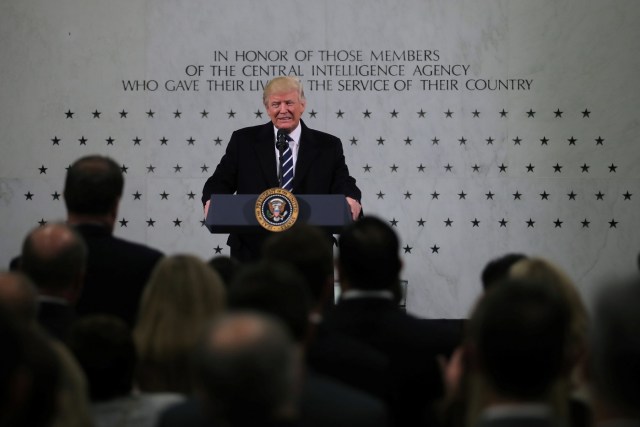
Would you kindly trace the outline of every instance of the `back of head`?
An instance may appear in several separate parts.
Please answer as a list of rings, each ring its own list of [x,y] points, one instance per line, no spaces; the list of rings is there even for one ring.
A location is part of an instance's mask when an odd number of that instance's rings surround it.
[[[137,322],[134,331],[134,338],[140,361],[142,375],[138,377],[141,388],[148,391],[169,391],[188,392],[190,380],[188,372],[190,354],[208,319],[220,313],[224,308],[226,301],[226,292],[220,276],[205,262],[199,258],[191,255],[176,255],[163,258],[157,263],[145,288],[142,298]],[[145,367],[152,366],[152,370],[146,371]]]
[[[279,76],[269,81],[265,87],[263,93],[263,102],[265,106],[270,95],[293,91],[297,91],[301,101],[305,101],[304,88],[302,82],[298,78],[290,76]]]
[[[123,175],[119,165],[110,158],[97,155],[91,155],[79,159],[70,166],[67,172],[63,194],[68,212],[85,215],[104,215],[115,209],[122,194],[124,183]]]
[[[327,288],[333,281],[333,254],[330,240],[328,236],[318,228],[310,225],[302,224],[297,224],[290,229],[280,233],[274,233],[264,244],[262,253],[263,259],[288,263],[297,269],[305,278],[315,303],[321,302],[327,295]]]
[[[231,426],[248,426],[261,425],[265,422],[290,417],[295,398],[295,390],[300,368],[294,344],[284,326],[275,318],[253,312],[238,312],[225,315],[215,321],[207,331],[197,351],[195,364],[198,381],[208,400],[209,407],[217,421],[227,422]]]
[[[220,276],[226,288],[228,288],[230,284],[233,280],[236,274],[241,270],[242,264],[235,258],[229,256],[223,255],[215,256],[208,261],[209,266],[215,270]]]
[[[261,312],[276,317],[288,327],[294,339],[298,342],[302,342],[306,337],[309,325],[310,301],[309,293],[303,277],[288,264],[264,261],[257,264],[246,267],[237,277],[231,287],[228,300],[230,309],[237,310],[251,310]]]
[[[37,301],[37,292],[32,282],[28,277],[21,273],[13,272],[0,272],[0,306],[4,307],[15,315],[19,319],[26,324],[34,324],[36,320],[38,304]]]
[[[82,236],[71,226],[61,223],[52,223],[32,230],[23,242],[20,266],[21,271],[33,281],[41,292],[57,294],[68,290],[75,286],[79,286],[78,282],[82,280],[86,266],[87,248]]]
[[[348,281],[350,287],[363,290],[394,290],[398,286],[401,263],[399,252],[399,240],[393,229],[385,222],[377,218],[368,216],[361,219],[348,226],[340,236],[339,243],[338,267],[340,274],[340,282]]]
[[[509,270],[517,262],[526,258],[525,254],[515,253],[508,253],[500,257],[493,259],[486,264],[483,269],[481,275],[481,281],[483,288],[485,291],[495,284],[509,277]]]
[[[136,353],[130,329],[122,320],[114,316],[100,315],[92,315],[79,319],[73,326],[69,342],[69,346],[83,370],[88,381],[91,400],[98,401],[111,399],[129,394],[132,388],[134,368],[136,363]]]
[[[606,404],[610,413],[620,418],[640,418],[640,276],[618,283],[610,283],[602,289],[596,300],[590,337],[590,368],[595,394],[594,399]]]
[[[520,280],[509,280],[499,284],[481,298],[469,322],[469,335],[473,357],[477,368],[495,392],[500,396],[520,400],[533,401],[545,398],[551,387],[563,372],[565,365],[565,349],[568,332],[569,313],[565,301],[549,284]]]

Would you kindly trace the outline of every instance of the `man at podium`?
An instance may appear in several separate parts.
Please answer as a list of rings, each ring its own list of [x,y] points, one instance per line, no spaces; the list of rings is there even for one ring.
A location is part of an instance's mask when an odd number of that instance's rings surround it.
[[[341,194],[345,196],[354,220],[361,215],[361,193],[346,164],[340,139],[330,134],[308,128],[301,119],[306,103],[302,82],[296,78],[285,76],[273,78],[265,87],[262,101],[272,122],[234,131],[224,154],[211,177],[204,184],[202,199],[206,219],[212,194],[260,194],[269,188],[282,187],[296,194]],[[231,256],[241,261],[252,261],[259,257],[262,244],[269,234],[265,233],[231,233],[228,240]]]

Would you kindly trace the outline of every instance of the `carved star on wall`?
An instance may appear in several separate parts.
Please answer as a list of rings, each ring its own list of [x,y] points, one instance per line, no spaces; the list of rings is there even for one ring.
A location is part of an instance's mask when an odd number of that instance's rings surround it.
[[[147,173],[154,173],[155,171],[155,167],[151,164],[147,166]]]
[[[439,253],[440,247],[434,244],[430,249],[431,249],[433,255],[434,252],[435,253]]]
[[[603,145],[604,140],[600,135],[599,137],[595,139],[596,143],[596,145]]]
[[[447,172],[451,172],[452,171],[452,167],[448,162],[448,164],[444,166],[445,171]]]
[[[255,113],[254,111],[255,118],[262,118],[263,114],[262,111],[258,110]]]
[[[575,199],[577,195],[572,189],[571,192],[567,194],[567,195],[570,201],[571,200],[575,200]]]
[[[147,222],[147,226],[150,227],[154,227],[156,221],[155,221],[151,218],[150,218],[145,222]]]
[[[201,168],[201,172],[204,173],[208,172],[209,167],[205,164],[202,164],[204,165],[199,168]]]
[[[384,199],[385,193],[384,193],[380,191],[377,194],[378,199]]]
[[[168,145],[167,142],[168,144],[168,140],[167,138],[163,136],[160,140],[162,146],[163,145]]]
[[[503,217],[500,221],[499,219],[499,226],[502,227],[506,227],[506,226],[508,222],[509,221],[504,218]]]
[[[138,191],[137,191],[131,195],[134,197],[134,200],[141,200],[141,196],[142,194]]]
[[[479,172],[480,168],[480,167],[477,163],[472,166],[471,167],[473,172]]]
[[[120,227],[127,227],[129,221],[124,218],[123,218],[118,222],[120,223]]]
[[[421,164],[417,166],[418,171],[420,172],[424,172],[425,171],[425,167],[421,162]]]
[[[398,223],[398,220],[395,219],[395,216],[393,219],[389,221],[391,226],[394,227],[396,227]]]
[[[453,114],[454,113],[449,110],[451,109],[449,109],[445,112],[444,113],[446,118],[452,118]]]
[[[574,145],[575,147],[577,139],[575,137],[572,136],[566,140],[569,142],[569,145]]]
[[[588,166],[585,162],[581,167],[582,173],[588,173],[589,171],[590,166]]]
[[[398,166],[394,164],[391,167],[390,165],[391,172],[397,172],[398,168]]]
[[[120,114],[120,118],[127,118],[128,112],[123,109],[119,114]]]
[[[201,112],[200,111],[201,117],[202,118],[207,118],[209,114],[209,113],[206,109]]]
[[[135,145],[140,145],[141,141],[141,139],[140,138],[136,136],[132,141],[133,141],[135,147]]]
[[[555,173],[561,173],[562,167],[564,166],[562,166],[557,163],[555,163],[557,164],[553,166],[554,172]]]
[[[486,200],[493,200],[494,195],[495,194],[490,191],[489,192],[485,194],[486,198]]]
[[[80,143],[80,145],[86,145],[87,140],[88,139],[83,136],[78,140]]]
[[[535,166],[530,163],[526,166],[528,174],[530,172],[534,172],[534,170]]]
[[[466,200],[466,198],[467,194],[463,191],[462,190],[459,194],[458,192],[459,200]]]
[[[513,194],[514,200],[521,200],[521,198],[522,194],[517,191],[514,193]]]
[[[405,254],[407,253],[411,253],[412,247],[411,247],[407,245],[403,248]]]
[[[587,109],[586,109],[582,112],[583,118],[588,118],[590,117],[590,113],[592,113]]]
[[[218,245],[214,248],[215,254],[221,254],[223,248]]]
[[[477,218],[473,218],[475,219],[471,220],[472,226],[473,227],[479,227],[480,222]]]
[[[182,221],[177,218],[174,221],[173,219],[174,227],[180,227],[182,223]]]
[[[174,118],[181,118],[182,112],[181,112],[178,110],[177,110],[172,114],[174,114]]]
[[[623,192],[624,200],[631,200],[632,193],[629,193],[629,191],[626,191],[624,194]]]
[[[394,109],[390,114],[391,118],[397,118],[399,113]]]
[[[351,145],[357,145],[358,139],[357,139],[354,137],[356,136],[352,137],[350,141],[351,143]]]
[[[344,113],[340,108],[337,113],[336,111],[336,118],[343,118],[344,114]]]
[[[371,172],[369,171],[373,168],[368,164],[367,164],[364,166],[363,167],[365,173]]]
[[[168,200],[168,198],[170,194],[165,192],[164,190],[161,194],[160,192],[161,200]]]
[[[589,228],[590,222],[586,217],[582,222],[581,220],[582,228]]]
[[[434,137],[433,139],[432,137],[431,143],[432,141],[432,145],[438,145],[440,140],[438,138]]]
[[[363,112],[363,117],[366,118],[371,118],[371,113],[368,109]]]
[[[453,222],[454,221],[449,218],[448,217],[445,221],[444,219],[445,227],[451,227]]]
[[[381,137],[380,137],[375,141],[377,141],[377,145],[384,145],[385,139],[384,139]]]
[[[188,199],[191,200],[195,200],[195,198],[196,194],[192,191],[188,193],[187,192]]]
[[[188,144],[189,145],[193,146],[196,140],[192,137],[190,137],[186,140]]]
[[[430,194],[432,195],[431,196],[432,200],[436,200],[438,199],[440,194],[435,191],[434,192]]]
[[[47,223],[47,221],[42,218],[40,218],[42,219],[38,221],[38,225],[41,227],[45,226]]]
[[[424,227],[424,225],[426,221],[421,218],[418,221],[417,219],[417,223],[419,227]]]
[[[467,140],[465,139],[467,138],[461,137],[462,138],[458,139],[460,145],[466,145]]]
[[[412,195],[412,193],[411,193],[408,191],[404,193],[404,196],[405,200],[407,199],[411,199]]]
[[[501,118],[505,118],[507,116],[508,112],[503,109],[499,113]]]
[[[43,165],[39,168],[39,174],[46,174],[46,173],[48,169],[49,168],[47,168]]]
[[[61,145],[59,144],[61,140],[61,139],[56,136],[53,136],[55,137],[51,139],[52,145]]]
[[[148,110],[150,111],[146,112],[148,118],[153,118],[155,114],[156,113],[151,110]]]
[[[494,139],[492,137],[488,137],[485,141],[487,142],[487,145],[493,145]]]
[[[617,225],[619,222],[612,218],[611,222],[610,220],[609,223],[609,228],[617,228]]]
[[[541,143],[541,145],[546,145],[548,146],[549,139],[545,136],[542,136],[544,137],[540,139]]]
[[[101,115],[101,111],[100,113],[97,109],[92,113],[93,118],[97,118],[99,119]]]
[[[52,200],[60,200],[60,198],[61,194],[56,191],[55,192],[51,194],[52,198]]]
[[[114,137],[113,139],[110,135],[105,141],[107,142],[107,145],[113,145],[114,141]]]
[[[316,118],[317,114],[317,112],[313,110],[309,113],[311,119],[312,118]]]
[[[528,118],[532,118],[535,117],[536,112],[531,109],[530,110],[526,112]]]
[[[408,137],[404,140],[406,146],[407,145],[411,145],[412,141],[412,139]]]
[[[563,113],[560,109],[558,109],[553,113],[555,114],[555,118],[561,118]]]
[[[221,145],[222,139],[220,137],[216,137],[214,140],[215,145]]]
[[[474,118],[479,118],[480,114],[480,113],[477,109],[473,111],[472,114]]]
[[[617,166],[616,165],[612,163],[609,167],[608,165],[609,171],[611,173],[616,173],[617,169]]]
[[[561,228],[563,223],[563,221],[561,221],[558,217],[554,222],[554,228]]]
[[[421,109],[421,110],[417,112],[418,118],[424,118],[426,114],[426,112]]]
[[[123,174],[126,174],[128,172],[128,168],[125,164],[121,165],[121,170]]]
[[[542,200],[548,200],[548,198],[550,194],[545,191],[547,190],[543,191],[543,193],[540,193],[541,199]]]
[[[499,172],[502,173],[506,172],[507,167],[503,162],[500,166],[499,164]]]
[[[29,191],[25,194],[24,195],[26,200],[33,200],[33,198],[34,194]]]
[[[235,112],[232,110],[230,110],[227,114],[229,119],[234,118],[235,118],[236,112]]]
[[[182,168],[179,164],[175,164],[177,165],[172,168],[174,168],[174,172],[176,173],[181,172]]]
[[[69,109],[67,112],[65,112],[66,119],[73,118],[73,117],[75,113],[73,112]]]
[[[595,194],[596,198],[596,200],[603,200],[603,199],[605,195],[605,194],[600,191],[599,192]]]
[[[514,145],[521,145],[522,139],[517,136],[515,136],[517,137],[513,139]]]
[[[526,221],[527,225],[527,228],[534,228],[535,221],[531,219],[530,217],[528,221]]]

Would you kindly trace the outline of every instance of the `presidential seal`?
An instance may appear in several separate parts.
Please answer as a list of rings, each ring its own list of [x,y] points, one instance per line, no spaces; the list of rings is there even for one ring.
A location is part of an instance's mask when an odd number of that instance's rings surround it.
[[[255,208],[255,215],[258,222],[263,228],[273,232],[280,232],[288,229],[293,226],[297,219],[299,210],[298,201],[292,193],[282,188],[271,188],[259,195],[256,201]]]

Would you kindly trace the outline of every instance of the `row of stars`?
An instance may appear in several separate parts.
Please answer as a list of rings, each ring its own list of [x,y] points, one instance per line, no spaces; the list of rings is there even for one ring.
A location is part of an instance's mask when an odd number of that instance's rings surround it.
[[[511,194],[514,200],[523,200],[524,194],[516,190],[516,192]],[[594,193],[594,197],[598,200],[604,201],[606,194],[599,190],[598,193]],[[539,194],[541,200],[550,200],[551,193],[546,192],[546,190]],[[457,195],[459,200],[466,200],[469,194],[461,190]],[[484,194],[486,200],[494,200],[495,195],[497,194],[490,191]],[[569,200],[576,200],[578,194],[571,190],[571,192],[566,194]],[[442,194],[435,191],[430,194],[431,200],[438,200]],[[170,195],[171,194],[164,191],[158,195],[162,200],[168,200]],[[143,194],[138,191],[132,194],[133,200],[141,200]],[[621,194],[624,198],[624,200],[631,200],[633,193],[631,193],[627,190],[626,192]],[[24,194],[26,200],[33,200],[35,194],[30,191]],[[61,194],[56,191],[51,194],[52,200],[60,200]],[[405,200],[409,200],[413,198],[413,193],[406,191],[403,194]],[[194,200],[197,194],[192,191],[186,194],[189,200]],[[376,195],[378,199],[384,199],[387,194],[380,190]]]
[[[496,166],[500,173],[506,173],[509,166],[502,163]],[[562,173],[563,165],[557,163],[551,167],[555,173]],[[589,173],[591,166],[584,163],[579,168],[582,173]],[[613,163],[606,167],[609,169],[609,173],[617,173],[618,166]],[[530,163],[525,166],[527,173],[533,173],[536,167],[536,166]],[[371,173],[374,167],[367,163],[362,168],[365,173]],[[447,172],[453,172],[454,166],[449,163],[441,167]],[[476,163],[470,167],[473,172],[479,173],[482,167]],[[422,163],[415,167],[420,172],[425,173],[427,167]],[[391,172],[397,173],[400,167],[394,163],[389,168]]]
[[[509,220],[502,218],[496,222],[500,228],[506,228],[509,223]],[[583,220],[578,222],[581,226],[581,228],[589,228],[591,223],[587,217]],[[526,224],[526,228],[535,228],[536,221],[530,218],[523,223]],[[554,224],[554,228],[561,228],[565,222],[558,218],[550,223]],[[609,221],[607,221],[609,228],[617,228],[617,226],[620,223],[613,218]],[[472,228],[478,227],[479,229],[481,221],[475,218],[469,221]],[[454,221],[448,218],[442,221],[445,227],[452,227],[454,222]],[[388,221],[392,227],[398,227],[399,222],[395,217]],[[416,221],[418,227],[424,227],[427,221],[422,218]]]
[[[97,109],[90,113],[90,117],[96,119],[100,119],[103,113]],[[530,108],[529,110],[524,112],[527,118],[535,118],[537,112]],[[565,112],[558,108],[553,113],[555,118],[563,118]],[[73,119],[76,113],[69,109],[64,113],[66,119]],[[455,112],[448,109],[442,113],[445,118],[453,118]],[[367,109],[361,113],[364,118],[369,119],[373,117],[373,113]],[[419,118],[425,118],[428,113],[422,109],[414,113]],[[509,115],[509,111],[503,109],[497,112],[500,118],[505,118]],[[400,112],[395,109],[387,114],[392,118],[399,118]],[[237,113],[232,109],[226,112],[228,119],[235,118]],[[480,118],[482,112],[476,109],[470,113],[473,118]],[[208,118],[210,113],[205,109],[197,114],[202,118]],[[590,118],[591,111],[587,109],[580,112],[583,118]],[[154,118],[157,113],[151,109],[144,113],[149,118]],[[183,112],[178,109],[171,114],[177,119],[182,117]],[[129,112],[124,109],[118,113],[121,118],[128,118]],[[340,109],[335,112],[336,118],[344,118],[345,112]],[[259,110],[254,112],[255,118],[263,118],[263,112]],[[313,109],[309,113],[310,118],[316,118],[318,113]]]
[[[62,139],[56,135],[50,139],[53,146],[61,146]],[[138,135],[130,140],[134,146],[141,146],[143,140]],[[116,139],[109,135],[104,141],[108,147],[115,145]],[[402,140],[405,146],[410,146],[414,144],[415,139],[408,136]],[[373,141],[379,146],[384,146],[388,140],[380,136]],[[469,139],[463,136],[455,141],[461,146],[467,146]],[[551,139],[544,136],[539,139],[541,146],[549,146]],[[498,141],[494,138],[490,136],[483,141],[488,145],[494,145],[494,142],[502,143],[504,141]],[[569,146],[577,146],[578,139],[572,136],[566,140]],[[83,135],[77,139],[80,146],[86,146],[89,140]],[[596,146],[600,146],[604,145],[605,139],[601,136],[593,139]],[[517,136],[511,140],[514,145],[522,145],[525,140]],[[196,139],[191,136],[185,140],[188,146],[195,146]],[[437,137],[433,137],[427,142],[431,142],[431,145],[440,145],[441,139]],[[169,140],[165,135],[157,140],[161,145],[168,145]],[[349,139],[350,145],[358,146],[359,139],[354,136]],[[213,139],[214,145],[222,145],[223,140],[219,136]]]
[[[524,194],[516,190],[516,192],[511,194],[514,200],[523,200]],[[594,197],[598,200],[604,201],[606,194],[599,190],[598,193],[594,193]],[[549,201],[551,194],[546,192],[546,189],[543,193],[539,193],[540,199]],[[576,200],[578,194],[571,190],[571,192],[566,194],[569,200]],[[462,191],[458,193],[457,192],[458,200],[465,200],[469,194]],[[495,193],[491,191],[484,194],[486,200],[494,200]],[[431,200],[438,200],[441,195],[442,194],[435,191],[430,194]],[[628,190],[620,195],[624,196],[624,200],[630,200],[634,193],[630,193]],[[413,193],[406,191],[403,195],[405,200],[409,200],[413,198]],[[376,195],[378,199],[384,199],[387,194],[380,190]]]
[[[554,173],[562,173],[563,165],[557,163],[551,167]],[[584,163],[579,168],[582,173],[590,173],[591,166]],[[617,173],[618,166],[613,163],[607,166],[609,173]],[[507,173],[508,166],[503,163],[497,166],[500,173]],[[362,167],[364,173],[370,173],[375,168],[367,163],[366,165]],[[443,166],[444,172],[453,172],[454,166],[449,163]],[[481,167],[477,163],[469,167],[473,172],[480,173]],[[530,163],[525,166],[527,173],[533,173],[536,167]],[[40,174],[47,174],[48,169],[44,164],[37,168]],[[155,173],[157,167],[150,164],[146,168],[147,173]],[[393,163],[389,168],[391,172],[397,173],[400,168],[401,167]],[[425,173],[427,167],[422,163],[415,167],[420,172]],[[184,167],[178,164],[172,167],[175,173],[180,173]],[[210,168],[207,164],[204,164],[199,167],[202,173],[207,173]],[[122,173],[127,173],[130,168],[122,164],[121,169]]]

